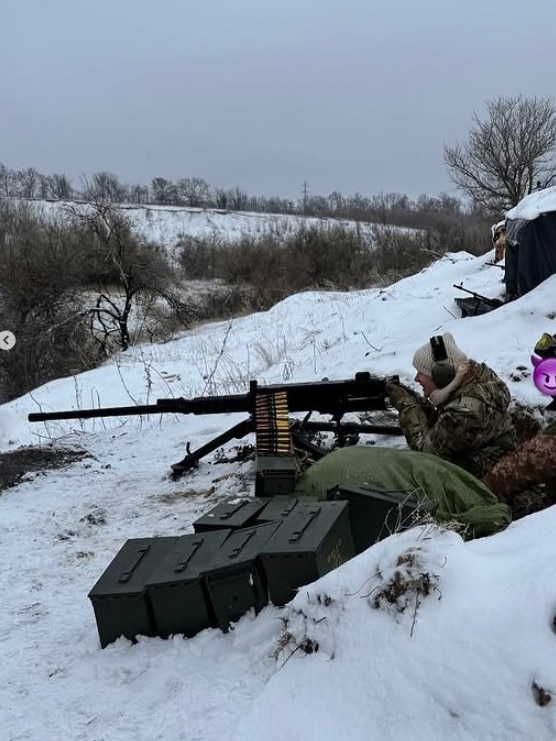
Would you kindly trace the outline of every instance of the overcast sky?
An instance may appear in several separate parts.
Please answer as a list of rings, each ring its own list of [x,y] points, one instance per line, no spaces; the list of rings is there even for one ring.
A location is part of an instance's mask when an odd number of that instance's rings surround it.
[[[203,177],[214,187],[240,186],[251,194],[299,198],[305,180],[310,193],[327,194],[335,190],[368,195],[385,191],[435,195],[444,190],[456,194],[442,161],[443,145],[466,139],[474,112],[481,113],[487,101],[500,95],[551,96],[555,93],[556,55],[554,51],[556,4],[551,0],[466,0],[456,4],[445,0],[394,0],[378,3],[368,0],[196,0],[97,0],[85,3],[80,0],[4,0],[0,9],[0,161],[13,168],[33,166],[46,174],[65,172],[78,186],[80,175],[108,169],[125,182],[148,184],[153,177]]]

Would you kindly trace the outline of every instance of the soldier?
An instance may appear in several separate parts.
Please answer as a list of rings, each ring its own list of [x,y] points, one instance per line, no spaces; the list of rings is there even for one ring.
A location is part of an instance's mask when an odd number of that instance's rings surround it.
[[[505,221],[500,221],[492,227],[492,239],[494,247],[494,262],[498,263],[500,261],[505,257],[506,239],[506,228]]]
[[[460,466],[479,478],[483,477],[501,457],[516,448],[516,434],[508,408],[511,398],[509,390],[504,382],[485,364],[469,359],[457,345],[451,333],[433,337],[414,353],[413,364],[417,372],[415,379],[423,388],[424,398],[401,384],[388,384],[387,391],[390,401],[398,411],[400,424],[409,447],[415,450],[435,454]]]
[[[556,419],[541,432],[521,444],[515,451],[504,456],[498,462],[482,480],[496,495],[499,499],[509,505],[515,518],[556,503]]]
[[[551,424],[529,439],[521,443],[514,452],[503,457],[482,480],[502,501],[510,505],[514,518],[525,515],[556,503],[556,419]],[[535,368],[534,381],[537,388],[547,395],[552,396],[556,377],[556,335],[544,333],[535,346],[531,359]],[[549,411],[556,409],[556,396],[548,407]]]

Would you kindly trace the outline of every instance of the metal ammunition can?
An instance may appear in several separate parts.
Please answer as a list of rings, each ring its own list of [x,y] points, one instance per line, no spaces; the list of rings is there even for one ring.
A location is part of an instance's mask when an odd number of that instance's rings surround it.
[[[178,537],[159,537],[127,540],[88,594],[94,610],[101,647],[105,647],[122,635],[134,642],[137,635],[155,636],[156,631],[151,608],[145,589],[145,584],[155,569],[176,541]]]

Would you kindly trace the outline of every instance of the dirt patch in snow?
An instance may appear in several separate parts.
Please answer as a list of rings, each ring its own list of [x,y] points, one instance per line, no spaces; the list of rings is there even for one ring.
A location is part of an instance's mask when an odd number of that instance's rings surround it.
[[[28,480],[35,474],[46,470],[62,468],[74,462],[91,456],[85,451],[66,448],[25,447],[12,451],[0,453],[0,491],[16,486],[24,480]]]

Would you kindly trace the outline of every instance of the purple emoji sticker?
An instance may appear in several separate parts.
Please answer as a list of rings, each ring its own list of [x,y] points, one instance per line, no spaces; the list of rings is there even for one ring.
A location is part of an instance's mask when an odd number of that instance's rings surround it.
[[[556,357],[550,357],[542,359],[532,354],[531,359],[534,369],[533,378],[536,388],[542,393],[551,396],[556,396]]]

